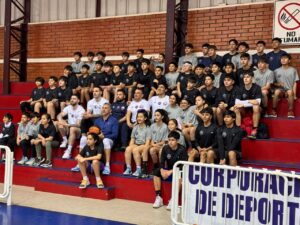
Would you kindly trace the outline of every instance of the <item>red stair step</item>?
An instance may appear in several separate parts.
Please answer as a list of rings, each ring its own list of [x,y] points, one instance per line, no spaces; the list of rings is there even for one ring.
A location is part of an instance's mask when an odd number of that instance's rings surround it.
[[[287,117],[288,110],[288,106],[287,99],[280,99],[278,104],[277,111],[277,115],[280,117]],[[300,117],[300,99],[298,99],[294,101],[294,112],[296,117]],[[271,112],[272,108],[272,102],[273,101],[269,100],[268,109],[269,112]]]
[[[10,86],[11,90],[12,95],[13,94],[17,94],[30,95],[32,91],[36,86],[34,82],[11,82]]]
[[[61,194],[75,196],[89,198],[105,200],[109,200],[114,198],[115,197],[114,190],[115,192],[115,187],[107,187],[103,189],[98,189],[96,186],[92,185],[88,187],[89,188],[83,190],[78,188],[80,181],[78,182],[74,182],[59,180],[54,179],[50,178],[42,178],[37,181],[37,182],[35,186],[35,190],[38,191],[48,192]]]
[[[4,107],[7,108],[15,108],[20,109],[20,101],[27,100],[31,97],[28,95],[0,95],[0,108]]]
[[[1,107],[3,108],[0,107],[0,117],[2,121],[3,115],[5,115],[7,113],[11,113],[13,116],[13,122],[16,123],[20,121],[21,120],[21,116],[22,114],[20,109],[18,108],[5,108]]]
[[[242,144],[242,152],[244,160],[260,160],[273,162],[294,163],[300,163],[300,140],[288,139],[277,139],[255,140],[257,141],[243,139]]]
[[[294,171],[300,174],[300,165],[298,164],[281,163],[277,163],[264,161],[255,160],[251,161],[243,160],[240,166],[245,167],[249,167],[263,169],[276,170],[289,171],[287,172]]]
[[[285,118],[268,118],[262,119],[262,123],[263,122],[268,126],[269,132],[271,138],[281,138],[296,139],[300,139],[300,119],[288,119],[284,117]]]

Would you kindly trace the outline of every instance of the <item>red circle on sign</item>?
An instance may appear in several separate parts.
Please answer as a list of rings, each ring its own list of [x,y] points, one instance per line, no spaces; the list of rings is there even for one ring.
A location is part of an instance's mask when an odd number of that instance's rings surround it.
[[[290,3],[286,5],[279,11],[278,16],[278,21],[281,27],[282,27],[287,30],[294,30],[298,28],[300,28],[300,21],[299,21],[285,8],[291,5],[295,5],[299,6],[299,11],[300,9],[300,4],[296,3]],[[289,27],[287,27],[281,23],[281,14],[284,11],[299,25],[291,28]]]

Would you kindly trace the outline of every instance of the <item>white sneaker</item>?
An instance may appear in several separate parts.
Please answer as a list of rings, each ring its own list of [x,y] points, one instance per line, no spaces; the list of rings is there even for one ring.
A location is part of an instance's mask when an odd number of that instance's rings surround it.
[[[67,140],[63,140],[60,146],[60,148],[66,148],[68,143],[68,141]]]
[[[31,157],[33,158],[31,158],[24,164],[31,166],[32,166],[35,160],[35,158]]]
[[[66,150],[63,155],[62,158],[63,159],[70,159],[71,155],[70,151]]]
[[[23,156],[21,160],[16,163],[20,165],[26,164],[24,163],[27,162],[28,160],[28,158]]]
[[[161,208],[159,207],[163,206],[163,200],[160,196],[156,196],[155,203],[154,201],[153,208]]]
[[[169,210],[170,211],[172,207],[172,199],[170,199],[168,204],[166,208],[166,210]]]

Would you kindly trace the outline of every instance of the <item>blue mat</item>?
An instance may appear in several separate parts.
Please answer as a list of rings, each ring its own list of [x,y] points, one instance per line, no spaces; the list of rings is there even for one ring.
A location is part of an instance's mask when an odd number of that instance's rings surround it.
[[[0,224],[3,225],[70,225],[128,225],[132,225],[132,224],[102,219],[98,219],[89,217],[57,212],[43,210],[27,207],[12,205],[14,206],[8,206],[5,204],[0,204]],[[98,213],[101,215],[101,212]]]

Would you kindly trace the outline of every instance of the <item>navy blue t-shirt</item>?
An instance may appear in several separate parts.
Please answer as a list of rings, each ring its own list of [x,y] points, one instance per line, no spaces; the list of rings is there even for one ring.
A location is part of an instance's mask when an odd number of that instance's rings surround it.
[[[267,56],[269,64],[269,69],[273,71],[280,67],[281,67],[281,56],[286,53],[285,51],[281,50],[280,51],[276,53],[273,51],[268,53]]]

